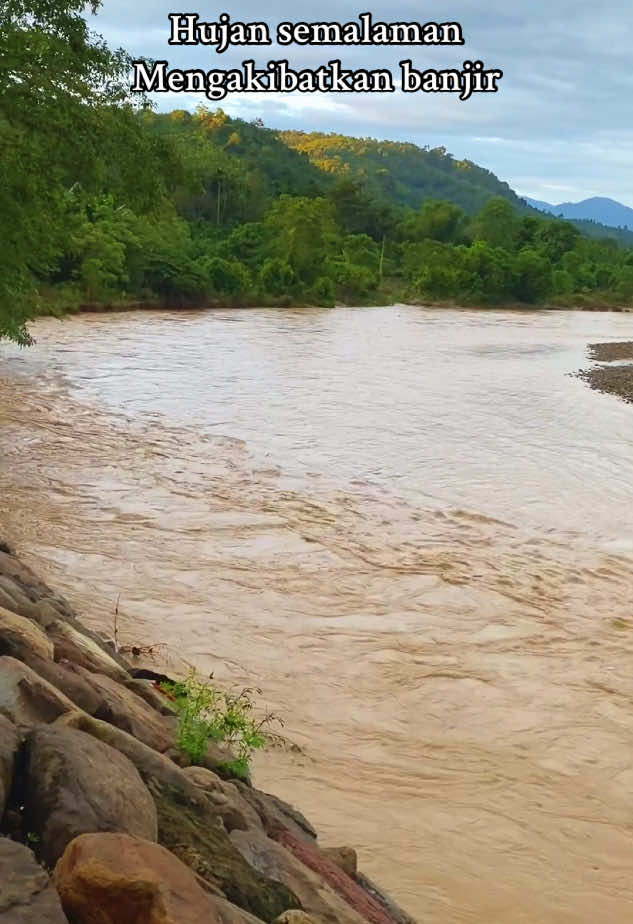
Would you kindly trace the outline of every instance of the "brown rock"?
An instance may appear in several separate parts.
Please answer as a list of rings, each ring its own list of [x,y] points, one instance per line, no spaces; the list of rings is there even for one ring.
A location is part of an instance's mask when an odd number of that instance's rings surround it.
[[[41,677],[46,680],[69,698],[75,706],[92,716],[106,707],[105,702],[100,690],[92,684],[90,678],[93,676],[87,673],[85,677],[81,672],[81,668],[69,661],[54,662],[31,655],[27,660],[27,664]]]
[[[416,920],[399,906],[397,905],[395,901],[366,876],[362,872],[357,872],[357,880],[364,890],[382,906],[396,924],[417,924]]]
[[[84,680],[93,684],[94,688],[101,696],[102,704],[94,714],[96,718],[106,721],[125,731],[155,750],[165,752],[173,743],[176,731],[175,720],[165,717],[151,707],[148,703],[125,686],[102,674],[88,672],[85,668],[79,668],[78,672]]]
[[[87,924],[221,924],[221,919],[217,917],[206,893],[200,888],[191,872],[174,856],[159,845],[120,834],[86,834],[71,842],[55,868],[54,881],[66,912],[72,920]]]
[[[26,801],[26,823],[39,837],[38,853],[44,862],[52,866],[72,839],[83,832],[123,832],[150,840],[157,840],[157,820],[155,806],[136,769],[124,755],[84,733],[56,725],[36,728],[27,738]]]
[[[0,573],[0,605],[27,618],[33,618],[35,610],[35,605],[24,592],[17,582],[13,579]]]
[[[250,827],[262,828],[262,822],[254,808],[241,795],[239,790],[235,784],[224,780],[205,768],[192,766],[183,770],[184,774],[197,786],[204,791],[213,804],[221,818],[227,831],[237,829],[246,830]]]
[[[59,601],[49,597],[45,597],[37,601],[33,605],[32,617],[43,629],[47,630],[57,621],[61,618],[67,619],[68,615]]]
[[[13,724],[0,715],[0,820],[3,815],[12,784],[16,757],[19,745],[17,732]]]
[[[73,728],[84,732],[124,754],[137,769],[145,783],[153,788],[165,786],[187,791],[187,796],[194,800],[202,798],[199,790],[183,775],[183,771],[168,757],[155,751],[128,733],[104,721],[93,718],[76,710],[63,716],[55,723],[55,727]]]
[[[344,847],[321,848],[321,854],[334,863],[348,875],[352,878],[356,877],[358,864],[356,851],[352,847],[342,846]]]
[[[73,703],[62,693],[27,666],[14,658],[3,656],[0,660],[0,714],[6,717],[18,727],[30,728],[38,724],[53,722],[58,716],[75,708]]]
[[[60,717],[53,728],[79,728],[116,748],[128,757],[137,768],[155,801],[159,824],[159,842],[172,851],[208,884],[211,890],[221,890],[231,902],[266,921],[270,920],[287,908],[297,907],[298,903],[291,891],[277,882],[272,882],[252,869],[232,843],[212,802],[173,761],[149,748],[122,730],[78,712]]]
[[[262,919],[251,914],[241,909],[224,899],[216,895],[209,895],[209,900],[211,905],[220,924],[262,924]]]
[[[49,626],[48,633],[54,644],[54,656],[57,661],[64,659],[75,663],[90,671],[103,674],[121,683],[125,683],[129,678],[127,671],[106,651],[103,643],[90,636],[87,632],[81,631],[69,622],[60,620]]]
[[[0,655],[9,655],[20,660],[28,658],[29,654],[34,654],[44,659],[53,659],[53,644],[35,622],[0,606]]]
[[[58,895],[45,871],[39,866],[30,850],[24,846],[4,838],[0,838],[0,924],[69,924],[62,910]]]
[[[290,852],[261,832],[252,829],[246,832],[237,830],[231,833],[230,838],[251,866],[267,877],[282,883],[298,897],[302,909],[309,915],[317,919],[320,924],[367,924],[367,920],[355,910],[318,875],[306,866]],[[286,906],[287,911],[293,906]]]
[[[274,838],[279,831],[289,830],[312,843],[316,841],[317,833],[307,819],[294,807],[273,795],[262,792],[245,785],[239,781],[234,781],[241,795],[255,810],[258,814],[268,835]]]
[[[297,837],[288,830],[278,835],[277,840],[307,867],[311,870],[361,916],[373,924],[394,924],[393,918],[387,913],[384,907],[371,896],[336,864],[323,855],[315,845],[308,844],[305,839]],[[306,910],[311,910],[305,905]]]
[[[297,899],[290,889],[253,869],[231,842],[213,805],[202,793],[198,797],[202,801],[196,803],[184,798],[185,792],[163,787],[162,792],[154,791],[159,823],[159,841],[177,855],[213,889],[219,889],[230,902],[266,921],[271,920],[285,909],[299,906]]]
[[[36,576],[33,571],[21,562],[11,554],[0,551],[0,574],[13,579],[19,586],[24,593],[33,601],[46,596],[50,596],[51,592],[47,585]]]

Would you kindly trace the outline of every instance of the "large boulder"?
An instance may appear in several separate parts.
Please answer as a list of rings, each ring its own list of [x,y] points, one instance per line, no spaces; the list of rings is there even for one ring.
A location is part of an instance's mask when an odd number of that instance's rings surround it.
[[[260,875],[244,858],[231,842],[212,803],[203,795],[195,802],[188,798],[185,790],[171,786],[153,790],[158,814],[159,842],[176,854],[214,890],[221,890],[224,897],[237,906],[266,921],[271,920],[285,909],[300,907],[296,897],[289,888],[265,875]]]
[[[259,816],[268,835],[274,838],[279,832],[288,830],[312,843],[316,841],[318,835],[311,824],[299,810],[275,796],[252,788],[240,781],[234,782],[244,800],[250,804]]]
[[[213,804],[223,821],[225,829],[229,832],[235,829],[246,830],[250,827],[262,828],[262,823],[258,814],[249,802],[244,799],[234,783],[224,780],[211,771],[203,767],[191,766],[183,770],[184,775],[204,792]]]
[[[68,924],[60,903],[59,897],[47,874],[37,862],[31,851],[24,846],[4,838],[0,838],[0,924]]]
[[[17,732],[13,724],[4,717],[0,715],[0,820],[2,817],[12,785],[16,757],[19,745]]]
[[[268,837],[262,832],[251,829],[247,831],[233,831],[230,837],[250,865],[269,878],[282,883],[298,897],[302,910],[322,924],[367,924],[367,919],[360,913],[354,909],[318,875],[282,846]],[[289,905],[284,910],[291,910],[293,906]]]
[[[145,783],[152,788],[164,786],[173,786],[187,791],[189,797],[194,800],[202,800],[200,792],[187,778],[176,764],[166,756],[156,751],[126,732],[104,721],[94,718],[76,710],[63,716],[55,723],[55,727],[71,728],[85,732],[100,741],[119,751],[127,757],[137,769]]]
[[[357,871],[356,879],[368,895],[375,899],[384,909],[396,924],[417,924],[416,920],[399,906],[394,900],[363,873]]]
[[[190,870],[173,855],[159,845],[120,834],[88,834],[77,838],[69,844],[54,870],[54,881],[64,908],[71,920],[85,924],[221,924],[221,919],[215,913],[207,895],[199,885]]]
[[[209,895],[209,901],[220,924],[262,924],[262,919],[247,912],[224,899],[216,895]]]
[[[167,757],[151,749],[124,731],[79,712],[74,712],[60,718],[53,727],[80,729],[119,750],[135,765],[154,799],[158,816],[158,841],[176,854],[213,890],[220,890],[229,901],[268,922],[284,910],[300,906],[291,891],[277,882],[272,882],[252,869],[231,842],[216,807],[204,792],[187,777],[186,773]]]
[[[90,671],[103,674],[121,683],[125,683],[129,678],[129,674],[122,665],[109,654],[103,641],[99,640],[95,635],[79,629],[69,621],[59,620],[48,627],[48,634],[54,645],[54,656],[56,661],[64,659],[75,663]]]
[[[0,550],[0,585],[5,593],[22,605],[25,600],[35,605],[32,611],[28,606],[19,614],[35,619],[45,628],[50,618],[49,614],[54,612],[55,618],[74,619],[74,613],[68,602],[62,597],[55,593],[26,566],[11,553]],[[7,609],[14,609],[10,605]]]
[[[48,660],[53,658],[53,644],[39,626],[31,620],[0,606],[0,655],[8,655],[21,660],[25,660],[32,654]]]
[[[78,672],[87,682],[91,683],[102,699],[102,704],[94,714],[96,718],[106,721],[122,729],[155,750],[165,752],[173,743],[176,730],[175,719],[167,718],[153,708],[143,699],[134,692],[111,678],[103,674],[90,673],[83,668],[79,668]]]
[[[290,831],[278,833],[277,840],[302,863],[314,872],[321,881],[325,883],[359,914],[372,924],[394,924],[393,918],[388,914],[384,907],[370,895],[336,863],[327,857],[314,845],[309,844],[302,838],[297,837]]]
[[[48,586],[37,577],[33,571],[11,554],[5,551],[0,551],[0,574],[10,578],[19,586],[21,590],[28,598],[34,602],[43,597],[50,596],[54,596]]]
[[[27,664],[41,677],[54,686],[72,701],[74,705],[90,715],[94,715],[107,707],[101,691],[91,681],[91,675],[82,673],[82,669],[71,662],[63,660],[59,662],[47,660],[31,654],[26,660]]]
[[[9,610],[27,618],[35,618],[36,606],[14,579],[6,575],[0,573],[0,605]]]
[[[75,706],[67,697],[25,664],[11,657],[3,656],[0,659],[0,713],[10,720],[14,725],[27,729],[39,724],[52,722],[63,713],[74,710]]]
[[[27,738],[26,747],[27,758],[25,783],[26,825],[39,837],[38,850],[41,859],[49,866],[54,865],[69,843],[79,834],[93,832],[121,832],[152,840],[157,838],[157,819],[155,806],[135,767],[124,755],[83,732],[55,725],[36,728]]]

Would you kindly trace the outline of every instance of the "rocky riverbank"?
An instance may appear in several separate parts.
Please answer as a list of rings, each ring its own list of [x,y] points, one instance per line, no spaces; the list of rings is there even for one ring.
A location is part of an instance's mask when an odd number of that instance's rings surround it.
[[[597,365],[585,370],[578,371],[578,376],[586,382],[592,389],[617,396],[629,403],[633,403],[633,342],[611,342],[590,344],[588,348],[589,358],[604,365]]]
[[[413,924],[412,920],[358,870],[353,848],[321,849],[313,827],[295,808],[229,774],[225,753],[211,745],[200,766],[190,766],[174,746],[176,720],[170,700],[117,652],[113,642],[85,628],[66,601],[48,587],[0,541],[0,924],[255,924],[262,921],[283,924]]]

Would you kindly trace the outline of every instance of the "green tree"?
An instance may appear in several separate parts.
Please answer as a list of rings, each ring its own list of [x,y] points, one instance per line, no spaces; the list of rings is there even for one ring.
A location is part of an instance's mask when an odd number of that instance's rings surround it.
[[[543,255],[534,250],[527,248],[521,251],[515,256],[513,268],[515,278],[513,286],[514,293],[520,301],[528,303],[535,303],[544,301],[552,292],[552,274],[551,265]]]
[[[461,242],[464,234],[464,213],[460,208],[452,203],[443,201],[427,200],[418,212],[412,212],[398,225],[398,234],[401,240],[420,241],[428,238],[442,242]]]
[[[107,177],[107,156],[115,145],[121,156],[113,182],[124,184],[131,180],[124,139],[132,139],[130,147],[136,152],[140,137],[130,109],[130,97],[127,79],[129,60],[122,51],[110,51],[101,38],[92,34],[82,14],[87,4],[82,0],[6,0],[0,6],[0,232],[1,263],[0,268],[0,336],[10,336],[24,343],[29,339],[23,323],[37,307],[38,280],[56,267],[73,221],[73,203],[69,193],[76,184],[97,189]],[[134,181],[138,188],[145,182],[137,176]],[[96,12],[98,2],[89,5]]]
[[[293,293],[296,289],[298,280],[295,272],[288,262],[280,258],[268,258],[262,265],[259,275],[259,285],[263,295],[271,295],[276,297]]]
[[[274,203],[265,219],[265,223],[276,236],[278,255],[286,259],[301,280],[311,285],[320,274],[328,256],[336,250],[341,235],[335,223],[332,204],[323,198],[294,197],[283,195]]]
[[[564,254],[574,249],[580,237],[580,233],[570,222],[559,220],[542,222],[535,236],[535,242],[552,263],[558,263]]]
[[[210,290],[217,295],[236,295],[247,292],[250,286],[250,278],[247,268],[237,260],[226,260],[220,257],[212,256],[201,261],[201,269],[209,284]]]
[[[519,229],[514,210],[508,200],[500,197],[495,197],[488,200],[478,213],[473,223],[474,239],[496,247],[512,250],[514,246]]]

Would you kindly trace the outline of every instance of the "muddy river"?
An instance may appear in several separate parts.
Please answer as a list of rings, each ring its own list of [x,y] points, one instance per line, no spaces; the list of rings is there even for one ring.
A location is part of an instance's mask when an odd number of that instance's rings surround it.
[[[321,831],[323,843],[356,845],[362,868],[425,924],[592,924],[633,919],[633,408],[569,375],[586,364],[587,343],[633,339],[633,314],[474,312],[397,307],[303,312],[267,310],[126,313],[37,322],[37,346],[27,351],[0,344],[0,531],[95,627],[110,631],[119,598],[121,642],[149,646],[176,671],[188,662],[226,685],[261,687],[261,703],[283,716],[288,743],[257,757],[256,783],[297,804]]]

